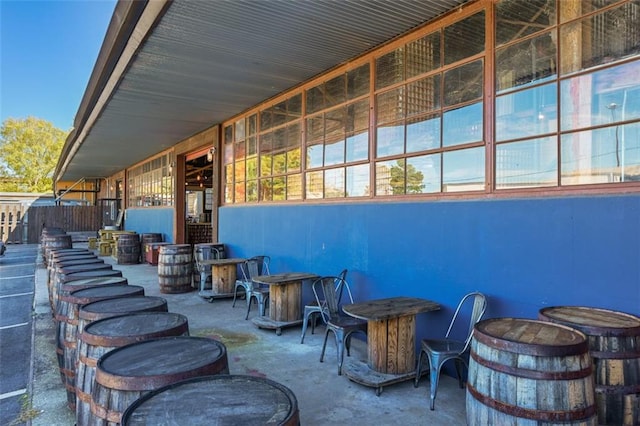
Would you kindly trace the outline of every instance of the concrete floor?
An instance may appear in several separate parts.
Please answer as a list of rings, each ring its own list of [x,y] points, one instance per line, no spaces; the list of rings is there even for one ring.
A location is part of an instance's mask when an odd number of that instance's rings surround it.
[[[119,265],[110,257],[102,258],[121,271],[130,284],[144,286],[146,296],[162,296],[168,301],[169,312],[176,312],[187,316],[191,335],[215,337],[221,340],[227,348],[230,373],[266,377],[289,387],[297,397],[301,425],[325,425],[345,423],[356,425],[443,425],[452,426],[465,424],[465,391],[458,388],[456,379],[446,376],[441,377],[435,411],[428,409],[428,377],[423,377],[417,390],[410,381],[385,387],[381,395],[376,397],[375,390],[352,382],[346,377],[337,375],[335,344],[331,335],[328,343],[324,362],[320,364],[319,359],[325,328],[319,325],[313,335],[308,330],[304,345],[300,343],[301,327],[285,328],[278,337],[273,330],[257,329],[250,320],[245,322],[246,306],[243,300],[233,309],[231,299],[218,299],[211,303],[199,297],[196,291],[180,294],[160,294],[156,267],[147,264],[131,265]],[[75,425],[75,414],[67,408],[65,391],[60,379],[55,354],[55,333],[48,302],[46,284],[46,270],[40,265],[36,270],[34,359],[33,366],[33,409],[40,413],[30,423],[37,426]],[[354,339],[351,358],[365,360],[367,355],[365,342]],[[189,424],[189,414],[185,412],[185,424]],[[257,308],[252,308],[250,319],[256,314]],[[73,247],[84,247],[76,242]]]

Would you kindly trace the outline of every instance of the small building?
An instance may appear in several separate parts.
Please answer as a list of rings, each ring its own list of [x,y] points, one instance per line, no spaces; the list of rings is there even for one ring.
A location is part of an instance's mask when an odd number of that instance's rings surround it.
[[[223,242],[232,256],[271,255],[273,271],[309,270],[321,274],[334,274],[346,267],[358,300],[399,295],[428,297],[450,308],[468,291],[479,290],[489,296],[489,316],[536,317],[539,309],[551,305],[588,305],[640,314],[640,3],[629,0],[480,0],[248,2],[174,0],[146,2],[119,1],[55,173],[56,186],[89,179],[102,180],[100,199],[121,199],[126,230],[163,233],[172,243]],[[417,324],[420,335],[441,329],[451,313],[446,309]]]

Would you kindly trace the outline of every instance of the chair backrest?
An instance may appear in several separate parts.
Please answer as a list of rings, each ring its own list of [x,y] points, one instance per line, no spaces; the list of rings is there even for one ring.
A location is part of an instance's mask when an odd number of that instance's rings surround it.
[[[473,293],[466,294],[459,303],[450,324],[445,337],[449,339],[449,335],[455,324],[459,314],[466,306],[471,305],[471,310],[470,321],[464,348],[461,352],[462,353],[466,352],[470,344],[471,339],[474,326],[483,316],[486,310],[487,304],[486,298],[481,292],[471,292]]]
[[[312,287],[315,298],[320,310],[323,321],[326,323],[331,319],[340,316],[344,297],[346,295],[345,303],[353,303],[353,298],[348,283],[344,278],[333,276],[325,276],[315,280]]]
[[[268,256],[255,256],[246,260],[242,263],[240,267],[243,277],[243,281],[248,282],[252,282],[253,278],[254,278],[260,275],[270,275],[269,267],[270,257]]]

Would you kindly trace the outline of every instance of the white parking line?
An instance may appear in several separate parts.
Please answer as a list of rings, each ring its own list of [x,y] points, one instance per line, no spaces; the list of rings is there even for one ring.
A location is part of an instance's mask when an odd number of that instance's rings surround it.
[[[9,392],[2,394],[0,394],[0,400],[24,394],[26,393],[26,388],[24,389],[17,390],[15,391]]]
[[[16,276],[8,277],[0,277],[0,280],[7,279],[13,279],[24,278],[35,277],[35,274],[33,274],[29,275]]]
[[[22,296],[35,294],[33,293],[35,292],[25,292],[23,293],[18,293],[6,295],[0,295],[0,299],[5,298]]]
[[[4,330],[18,327],[25,326],[29,325],[29,323],[18,323],[20,324],[16,324],[5,326],[0,327],[0,330]]]

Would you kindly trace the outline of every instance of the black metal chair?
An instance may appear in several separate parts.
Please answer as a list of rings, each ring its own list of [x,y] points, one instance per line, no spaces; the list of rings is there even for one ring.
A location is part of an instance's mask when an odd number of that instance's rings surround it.
[[[481,293],[475,291],[464,296],[458,305],[445,336],[443,339],[423,339],[421,342],[421,350],[417,365],[414,387],[418,387],[419,380],[421,376],[421,370],[424,356],[426,355],[430,366],[430,409],[434,410],[435,401],[440,372],[443,365],[450,360],[454,360],[460,387],[464,387],[461,371],[461,364],[468,368],[468,363],[467,358],[474,326],[483,316],[487,306],[486,297]],[[452,330],[461,311],[471,309],[469,327],[465,341],[456,340],[449,337]]]
[[[321,309],[315,300],[309,304],[305,305],[304,310],[302,329],[301,336],[301,344],[303,344],[307,329],[309,320],[313,321],[312,322],[311,333],[314,334],[316,324],[318,317],[321,317]],[[347,269],[345,269],[337,276],[342,279],[346,279]]]
[[[252,280],[257,276],[270,274],[269,268],[270,256],[255,256],[240,264],[242,279],[236,281],[234,291],[234,298],[232,307],[235,307],[236,298],[239,290],[243,289],[245,294],[247,309],[245,320],[248,319],[251,308],[252,300],[255,299],[258,305],[260,315],[264,317],[269,298],[269,288],[258,284]]]
[[[337,349],[338,371],[338,375],[342,375],[342,369],[345,347],[347,352],[347,356],[350,356],[350,344],[352,335],[358,331],[366,335],[367,329],[367,321],[355,318],[347,315],[342,312],[342,298],[346,293],[349,303],[353,303],[353,298],[347,281],[343,278],[331,276],[327,276],[316,279],[313,284],[313,290],[316,301],[320,309],[321,316],[326,325],[326,330],[320,360],[320,362],[323,362],[328,336],[330,332],[334,333]]]

